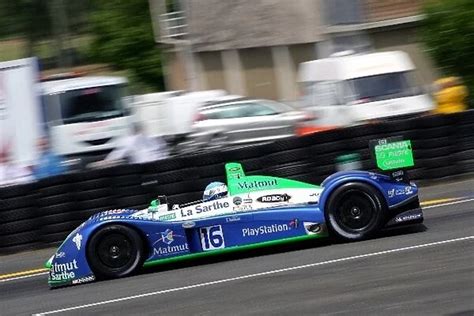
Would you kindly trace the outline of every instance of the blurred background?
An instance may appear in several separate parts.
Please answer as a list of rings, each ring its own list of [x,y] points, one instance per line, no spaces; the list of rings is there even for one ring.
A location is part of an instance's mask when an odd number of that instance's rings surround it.
[[[474,4],[468,0],[386,0],[309,0],[287,1],[283,0],[233,1],[207,0],[92,0],[73,2],[62,0],[0,0],[0,142],[2,155],[32,168],[43,152],[37,141],[47,139],[49,150],[67,160],[66,164],[83,168],[103,159],[114,149],[133,146],[130,137],[138,133],[161,142],[162,157],[222,146],[241,146],[341,127],[436,113],[451,113],[465,110],[472,106],[469,90],[474,87],[474,23],[471,18],[474,13]],[[113,157],[138,161],[125,153]]]
[[[18,0],[14,1],[0,0],[0,214],[0,254],[56,244],[88,217],[102,210],[120,208],[143,209],[158,194],[168,195],[170,203],[183,203],[199,199],[208,182],[223,181],[225,162],[240,161],[249,174],[265,174],[318,184],[337,170],[360,169],[376,171],[368,146],[370,140],[399,136],[412,142],[416,165],[408,171],[411,180],[430,181],[474,174],[474,101],[474,1],[470,0],[164,0]]]

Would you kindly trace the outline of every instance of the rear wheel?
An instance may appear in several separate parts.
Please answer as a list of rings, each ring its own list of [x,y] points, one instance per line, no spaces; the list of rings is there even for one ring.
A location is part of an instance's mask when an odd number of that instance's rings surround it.
[[[131,274],[139,269],[144,260],[144,248],[142,240],[139,234],[131,228],[121,225],[110,225],[102,228],[93,234],[87,246],[87,256],[90,267],[97,277],[102,278],[116,278],[126,276]]]
[[[386,209],[379,191],[367,184],[356,182],[352,182],[341,185],[331,195],[326,206],[326,218],[329,228],[335,235],[341,239],[349,241],[355,241],[369,238],[375,234],[382,226],[385,216]]]

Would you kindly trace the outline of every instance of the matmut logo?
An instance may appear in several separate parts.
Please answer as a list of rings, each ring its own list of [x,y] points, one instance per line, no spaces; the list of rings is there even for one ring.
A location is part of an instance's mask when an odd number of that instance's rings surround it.
[[[239,188],[242,189],[258,189],[275,187],[278,185],[278,181],[276,179],[272,179],[270,180],[260,180],[246,181],[238,182]]]

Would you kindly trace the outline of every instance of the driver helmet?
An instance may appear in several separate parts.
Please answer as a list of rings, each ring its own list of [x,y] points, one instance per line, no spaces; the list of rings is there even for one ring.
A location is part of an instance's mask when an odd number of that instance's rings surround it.
[[[227,187],[224,183],[220,182],[213,182],[209,184],[206,186],[203,196],[203,201],[208,201],[218,199],[227,196],[228,191]]]

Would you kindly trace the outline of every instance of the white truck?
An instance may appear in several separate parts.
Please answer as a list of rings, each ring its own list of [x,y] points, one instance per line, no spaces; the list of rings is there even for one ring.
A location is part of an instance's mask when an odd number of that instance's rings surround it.
[[[305,62],[299,65],[298,81],[301,87],[303,96],[302,105],[308,110],[312,111],[318,119],[318,125],[329,126],[342,126],[362,123],[367,121],[405,115],[411,115],[432,110],[434,105],[430,97],[417,86],[414,74],[415,67],[408,55],[400,51],[392,51],[366,54],[351,54],[326,58]]]
[[[133,119],[129,108],[126,103],[127,97],[127,81],[124,77],[88,76],[46,81],[39,83],[43,111],[51,139],[51,144],[57,153],[66,156],[78,156],[108,151],[116,147],[120,138],[130,134],[130,124]]]
[[[122,77],[97,77],[87,76],[70,78],[58,77],[43,82],[39,82],[38,64],[36,58],[29,58],[0,63],[0,146],[9,146],[13,152],[15,160],[29,164],[37,158],[36,145],[38,138],[44,135],[49,135],[53,150],[58,154],[71,157],[92,154],[104,153],[114,148],[120,138],[130,133],[130,123],[132,119],[129,108],[125,105],[127,93],[127,80]]]

